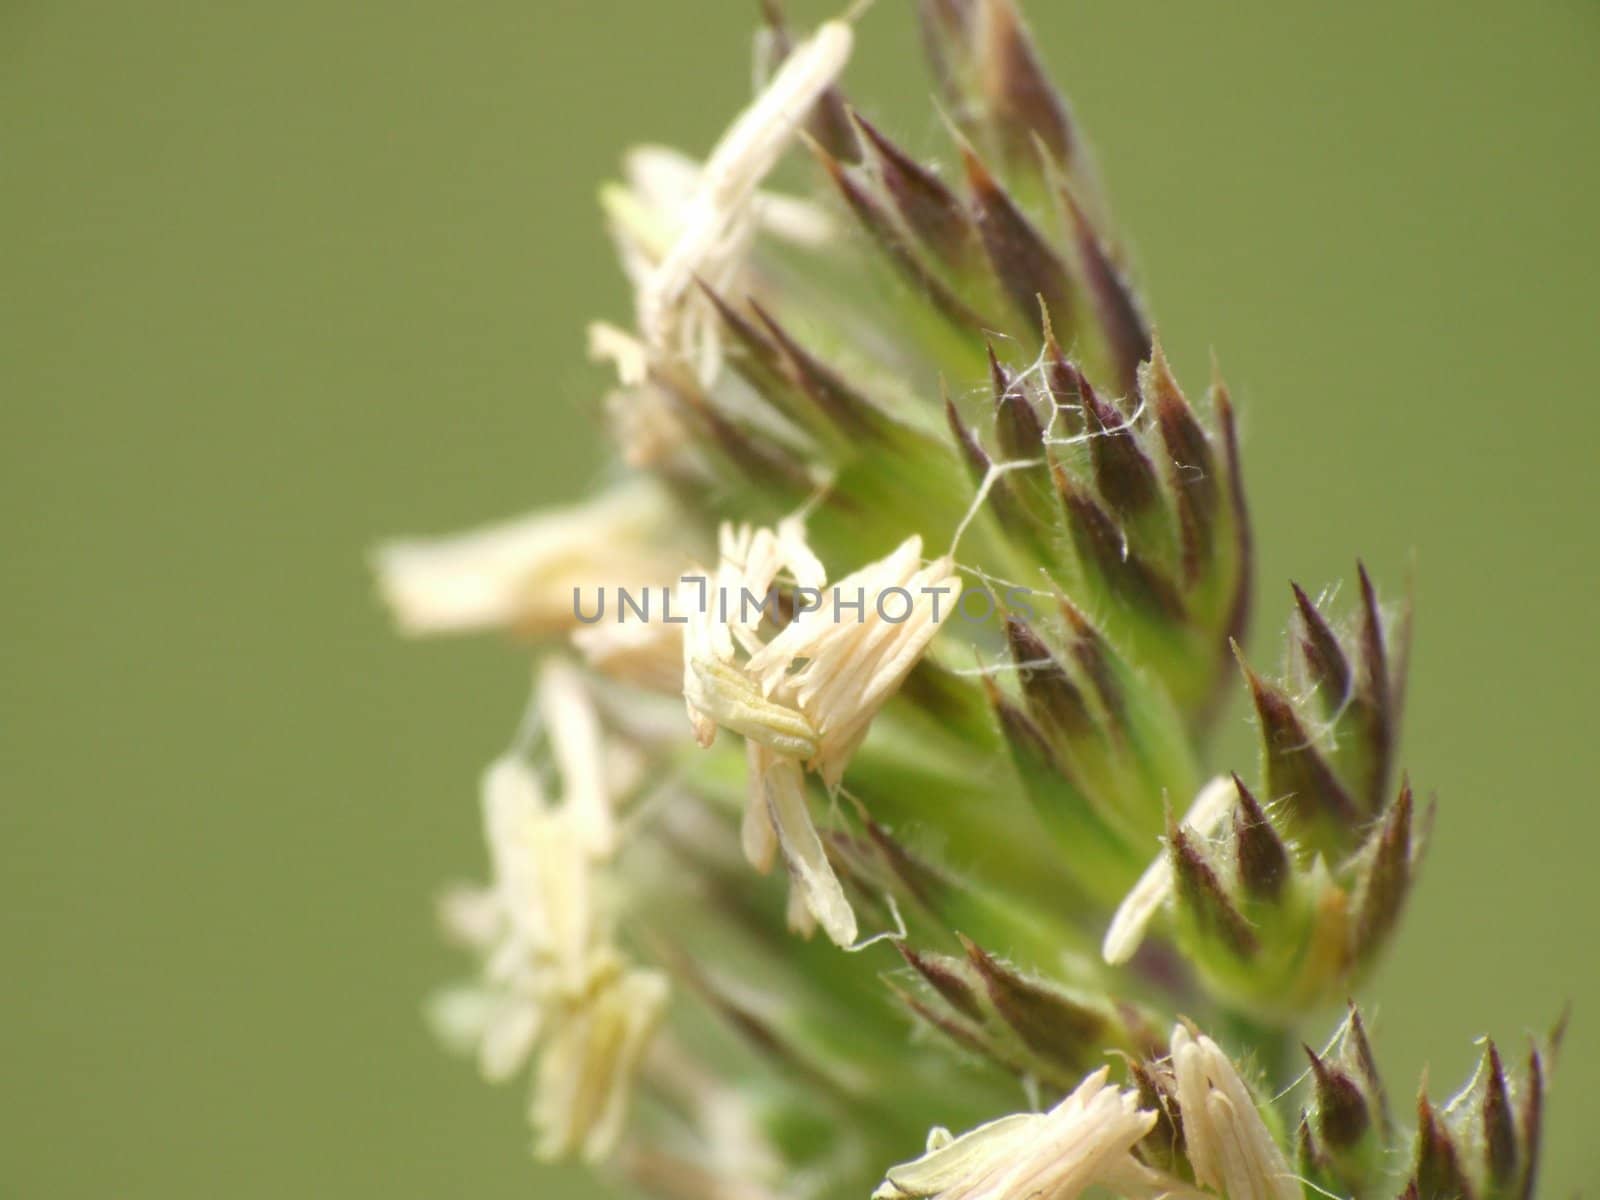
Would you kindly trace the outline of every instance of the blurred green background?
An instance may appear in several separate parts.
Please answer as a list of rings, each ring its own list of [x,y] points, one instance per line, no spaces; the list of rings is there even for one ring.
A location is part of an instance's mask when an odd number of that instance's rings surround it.
[[[372,599],[362,553],[379,534],[447,530],[572,494],[602,463],[595,401],[605,379],[582,360],[583,322],[628,311],[592,199],[624,145],[647,138],[703,150],[748,92],[750,4],[613,0],[9,2],[0,5],[0,505],[6,561],[0,595],[0,1197],[524,1196],[574,1178],[533,1174],[518,1094],[491,1091],[429,1044],[418,1001],[456,964],[435,945],[429,901],[439,881],[478,870],[474,777],[515,721],[527,685],[522,660],[492,642],[402,645]],[[1402,1097],[1425,1062],[1442,1092],[1467,1072],[1480,1033],[1515,1041],[1574,1001],[1575,1025],[1557,1078],[1545,1195],[1571,1195],[1599,1159],[1581,1096],[1600,1069],[1596,559],[1599,9],[1592,2],[1037,3],[1033,22],[1093,135],[1166,341],[1190,380],[1216,348],[1242,401],[1264,584],[1255,646],[1266,655],[1287,608],[1284,581],[1350,581],[1356,551],[1396,586],[1416,549],[1421,610],[1405,761],[1443,805],[1426,883],[1377,987],[1380,1047]],[[902,134],[935,135],[905,2],[882,0],[866,19],[850,91]]]

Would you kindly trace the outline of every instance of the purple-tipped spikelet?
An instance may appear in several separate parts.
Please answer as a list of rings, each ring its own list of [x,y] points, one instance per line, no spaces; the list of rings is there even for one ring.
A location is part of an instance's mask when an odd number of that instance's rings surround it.
[[[632,150],[602,206],[636,302],[629,318],[590,328],[590,351],[616,374],[604,406],[618,449],[614,483],[585,503],[440,541],[391,543],[379,551],[380,586],[409,633],[501,629],[536,639],[540,664],[529,719],[480,787],[489,882],[446,894],[441,919],[474,968],[430,1008],[437,1029],[494,1080],[530,1075],[536,1152],[584,1159],[629,1188],[663,1197],[1068,1200],[1094,1188],[1120,1196],[1522,1198],[1534,1188],[1550,1047],[1510,1070],[1492,1041],[1471,1084],[1444,1106],[1420,1096],[1413,1129],[1399,1127],[1355,1005],[1325,1044],[1301,1041],[1362,985],[1398,922],[1422,861],[1433,812],[1397,764],[1410,604],[1385,606],[1363,567],[1344,605],[1291,586],[1284,671],[1254,666],[1243,652],[1253,567],[1239,444],[1227,385],[1179,382],[1128,269],[1084,137],[1012,0],[921,0],[916,6],[949,130],[933,166],[849,100],[843,76],[857,32],[843,19],[802,35],[766,0],[758,37],[759,93],[703,161],[655,146]],[[1248,706],[1260,734],[1259,764],[1219,761],[1206,740],[1225,704]]]

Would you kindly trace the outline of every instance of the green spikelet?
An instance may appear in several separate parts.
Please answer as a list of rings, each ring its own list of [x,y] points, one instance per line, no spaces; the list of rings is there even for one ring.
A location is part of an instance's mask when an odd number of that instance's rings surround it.
[[[489,882],[449,893],[441,915],[471,970],[430,1009],[441,1035],[495,1080],[528,1074],[538,1154],[583,1159],[634,1189],[657,1196],[1077,1198],[1078,1194],[1523,1200],[1535,1182],[1550,1045],[1511,1072],[1493,1042],[1469,1088],[1442,1107],[1421,1096],[1412,1129],[1397,1129],[1359,1011],[1315,1048],[1306,1029],[1365,984],[1415,885],[1434,811],[1397,772],[1410,609],[1385,608],[1363,567],[1347,604],[1291,587],[1283,671],[1261,669],[1244,650],[1253,568],[1239,441],[1226,384],[1185,388],[1156,338],[1079,127],[1012,0],[920,0],[916,7],[949,128],[935,167],[850,102],[843,73],[857,32],[842,20],[801,36],[771,2],[757,44],[761,91],[703,163],[658,148],[635,151],[602,203],[637,301],[632,323],[593,326],[590,349],[617,374],[604,408],[618,448],[615,483],[587,505],[438,543],[394,543],[379,552],[381,587],[411,632],[501,628],[539,641],[538,685],[529,720],[481,788]],[[1254,716],[1259,763],[1223,762],[1208,740],[1228,704]]]

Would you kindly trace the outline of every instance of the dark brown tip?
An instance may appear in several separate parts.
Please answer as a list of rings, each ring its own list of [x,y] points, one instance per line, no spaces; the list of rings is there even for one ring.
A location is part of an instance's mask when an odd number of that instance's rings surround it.
[[[1058,606],[1071,634],[1067,648],[1082,677],[1091,683],[1102,704],[1112,716],[1114,728],[1123,722],[1125,697],[1117,679],[1113,653],[1100,632],[1081,610],[1065,597],[1060,597]]]
[[[1022,1065],[1011,1062],[994,1044],[984,1031],[971,1022],[946,1011],[941,1011],[933,1005],[886,980],[885,984],[894,998],[912,1015],[945,1036],[956,1046],[980,1059],[993,1060],[1006,1069],[1016,1071]]]
[[[1133,291],[1114,262],[1069,185],[1063,183],[1060,190],[1083,277],[1116,375],[1116,385],[1129,396],[1136,390],[1140,365],[1151,358],[1154,346],[1151,330]]]
[[[1028,977],[997,959],[963,935],[960,940],[975,970],[984,983],[992,1006],[1032,1052],[1072,1073],[1086,1070],[1098,1053],[1111,1024],[1106,1014],[1078,1001],[1054,985]]]
[[[1408,783],[1403,783],[1399,794],[1368,841],[1355,919],[1354,946],[1358,956],[1369,957],[1379,949],[1397,922],[1411,883],[1411,836],[1413,812],[1413,793]]]
[[[1058,776],[1063,774],[1060,761],[1050,743],[1039,726],[1030,716],[1004,696],[991,682],[985,680],[985,689],[1007,743],[1023,775]]]
[[[972,196],[980,238],[992,271],[1019,315],[1026,321],[1034,320],[1041,296],[1057,319],[1066,322],[1072,310],[1070,279],[1064,262],[968,145],[962,143],[960,151]]]
[[[1207,855],[1182,826],[1174,820],[1169,809],[1167,824],[1168,851],[1177,885],[1178,902],[1203,933],[1213,938],[1242,960],[1252,958],[1260,947],[1253,930],[1231,901]]]
[[[1521,1200],[1532,1200],[1536,1189],[1538,1162],[1541,1148],[1545,1079],[1544,1064],[1538,1048],[1530,1047],[1524,1084],[1520,1118],[1520,1127],[1524,1164],[1520,1192]]]
[[[1327,1157],[1317,1142],[1312,1132],[1310,1121],[1310,1113],[1302,1110],[1295,1134],[1296,1156],[1302,1170],[1313,1169],[1319,1172],[1326,1172],[1329,1168]]]
[[[1013,386],[1012,376],[998,360],[992,340],[985,338],[985,347],[990,376],[990,380],[997,409]]]
[[[1301,1045],[1310,1062],[1314,1081],[1317,1132],[1325,1144],[1336,1151],[1346,1150],[1356,1145],[1372,1123],[1365,1097],[1356,1082],[1342,1070],[1322,1060],[1308,1045]]]
[[[1095,730],[1095,718],[1082,692],[1064,670],[1049,648],[1033,629],[1018,617],[1012,616],[1006,619],[1005,626],[1008,643],[1029,710],[1039,723],[1059,736],[1070,740]]]
[[[1254,898],[1272,901],[1280,896],[1289,876],[1291,864],[1288,848],[1275,830],[1268,816],[1235,773],[1232,777],[1236,787],[1237,802],[1232,815],[1232,823],[1239,880],[1245,891]]]
[[[1322,693],[1325,706],[1335,708],[1345,703],[1351,679],[1351,668],[1335,633],[1312,601],[1298,584],[1290,583],[1301,622],[1302,635],[1297,642],[1309,676]]]
[[[1183,599],[1174,581],[1129,547],[1121,527],[1105,509],[1059,465],[1053,468],[1058,492],[1065,508],[1075,547],[1086,566],[1096,571],[1110,588],[1131,604],[1163,621],[1177,624],[1187,620]]]
[[[1442,1200],[1452,1197],[1462,1200],[1473,1200],[1475,1191],[1464,1173],[1459,1154],[1450,1135],[1424,1094],[1418,1097],[1416,1145],[1414,1170],[1415,1186],[1419,1194],[1427,1200]]]
[[[984,1017],[983,1008],[973,984],[961,968],[959,960],[947,959],[943,956],[920,953],[902,941],[895,941],[895,945],[905,962],[923,978],[954,1010],[973,1020],[981,1022]]]
[[[1213,558],[1222,493],[1213,450],[1203,427],[1183,393],[1157,340],[1152,347],[1149,362],[1138,371],[1138,388],[1147,406],[1154,412],[1169,464],[1168,474],[1177,502],[1186,578],[1194,582]]]
[[[1503,1186],[1515,1176],[1518,1170],[1518,1138],[1505,1071],[1495,1043],[1491,1039],[1487,1044],[1484,1066],[1485,1088],[1482,1107],[1483,1132],[1486,1162],[1491,1176],[1496,1183]]]
[[[1361,595],[1361,608],[1356,686],[1369,712],[1368,724],[1374,762],[1371,778],[1374,791],[1386,788],[1392,761],[1398,718],[1393,701],[1382,616],[1375,587],[1363,563],[1357,564]]]
[[[1042,143],[1056,162],[1069,167],[1077,156],[1079,144],[1068,107],[1042,67],[1029,32],[1011,0],[987,0],[978,9],[981,20],[976,39],[979,56],[978,71],[991,117],[1014,154],[1031,154],[1035,137]]]
[[[863,811],[860,815],[868,837],[877,850],[881,860],[899,883],[918,903],[931,910],[937,911],[942,900],[950,891],[952,880],[934,865],[915,855],[878,822],[874,820]]]
[[[789,378],[811,402],[843,432],[855,436],[874,435],[882,431],[883,417],[873,404],[849,385],[834,371],[802,346],[756,300],[750,299],[750,306],[777,349]]]
[[[1088,384],[1080,371],[1063,353],[1047,318],[1045,326],[1044,351],[1044,379],[1051,398],[1059,416],[1061,427],[1069,437],[1081,434],[1087,426],[1084,411],[1084,391]]]
[[[987,475],[991,460],[973,431],[963,420],[947,390],[944,396],[944,406],[947,423],[963,459],[975,483],[980,483]]]
[[[960,330],[975,332],[986,327],[987,322],[970,308],[934,271],[902,232],[879,200],[823,146],[813,139],[806,138],[808,145],[857,221],[911,289],[926,300]]]
[[[1011,461],[1039,460],[1045,452],[1045,430],[1021,382],[1001,365],[995,355],[992,344],[988,348],[991,382],[994,392],[997,436],[1002,452]],[[1039,479],[1049,480],[1041,469]]]
[[[1228,388],[1214,359],[1211,401],[1223,448],[1229,503],[1232,513],[1233,540],[1238,566],[1231,609],[1226,625],[1230,637],[1241,641],[1249,625],[1251,589],[1253,574],[1253,539],[1244,485],[1236,419]]]
[[[861,114],[853,110],[850,115],[869,150],[885,191],[906,225],[917,239],[942,262],[953,268],[963,268],[971,264],[977,245],[976,232],[972,219],[960,198],[934,173],[893,142]]]
[[[1352,1053],[1368,1094],[1375,1101],[1380,1121],[1380,1131],[1387,1144],[1393,1133],[1393,1118],[1389,1107],[1386,1089],[1379,1074],[1374,1053],[1362,1018],[1355,1003],[1352,999],[1348,1004],[1349,1021],[1345,1041],[1347,1052]]]
[[[1259,719],[1266,769],[1265,784],[1269,795],[1284,799],[1300,824],[1314,823],[1318,817],[1331,822],[1347,835],[1352,834],[1359,817],[1357,808],[1314,743],[1286,694],[1260,677],[1240,656],[1239,660]]]
[[[1157,1115],[1157,1122],[1141,1144],[1143,1154],[1155,1154],[1157,1164],[1170,1168],[1186,1151],[1182,1128],[1182,1111],[1173,1087],[1165,1086],[1149,1065],[1132,1056],[1125,1060],[1130,1079],[1138,1095],[1138,1108]]]
[[[764,396],[779,387],[789,387],[783,371],[782,357],[775,345],[743,314],[715,289],[697,276],[695,283],[712,305],[723,327],[732,336],[734,353],[730,355],[735,365]]]
[[[1080,384],[1096,484],[1100,493],[1116,513],[1126,519],[1138,519],[1161,504],[1160,482],[1154,465],[1139,444],[1132,428],[1116,408],[1103,400],[1085,379]]]

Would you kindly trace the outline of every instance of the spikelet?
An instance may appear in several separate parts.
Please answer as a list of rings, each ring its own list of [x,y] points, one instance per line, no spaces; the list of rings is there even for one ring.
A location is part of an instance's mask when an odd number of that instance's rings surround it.
[[[1132,276],[1087,141],[1014,0],[917,0],[947,133],[934,166],[849,97],[850,18],[802,34],[767,0],[757,41],[757,93],[702,159],[657,145],[634,148],[601,201],[634,310],[590,326],[589,352],[614,375],[603,403],[622,479],[592,501],[448,540],[389,542],[376,554],[380,590],[408,634],[502,630],[536,640],[542,663],[529,720],[481,787],[490,882],[449,892],[441,916],[474,970],[430,1006],[435,1028],[494,1081],[529,1074],[536,1153],[591,1161],[648,1195],[694,1200],[1073,1200],[1080,1195],[1275,1200],[1316,1195],[1515,1200],[1533,1195],[1555,1035],[1510,1063],[1493,1041],[1461,1094],[1396,1117],[1359,1010],[1314,1044],[1325,1011],[1362,988],[1400,921],[1424,859],[1434,806],[1399,768],[1410,612],[1356,567],[1349,601],[1290,585],[1282,669],[1245,652],[1254,565],[1233,399],[1221,378],[1185,389]],[[1226,761],[1209,737],[1228,702],[1250,711],[1261,743],[1256,763]]]

